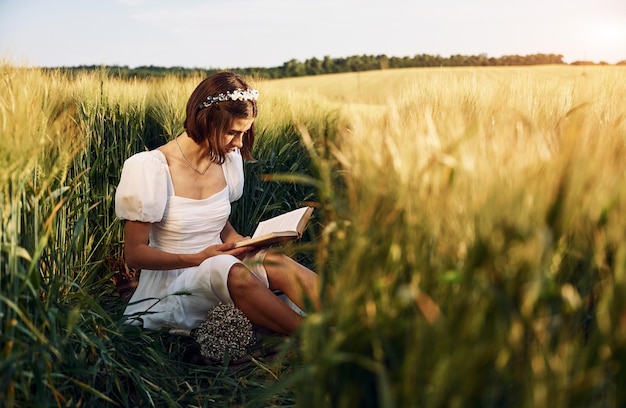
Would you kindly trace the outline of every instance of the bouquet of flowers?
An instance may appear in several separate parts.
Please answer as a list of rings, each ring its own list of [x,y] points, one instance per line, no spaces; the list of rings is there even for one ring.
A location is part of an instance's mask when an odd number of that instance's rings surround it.
[[[227,354],[233,360],[239,359],[247,354],[251,346],[253,346],[256,340],[255,332],[251,322],[241,311],[231,304],[220,303],[208,312],[206,317],[197,328],[191,331],[191,337],[199,344],[201,355],[215,362],[222,362]]]

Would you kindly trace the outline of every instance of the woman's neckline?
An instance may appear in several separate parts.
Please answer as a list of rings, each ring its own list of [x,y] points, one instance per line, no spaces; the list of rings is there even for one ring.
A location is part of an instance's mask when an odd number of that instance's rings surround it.
[[[194,201],[205,201],[210,199],[223,192],[228,188],[228,181],[226,184],[221,190],[215,192],[208,197],[200,198],[194,198],[177,195],[173,182],[166,155],[159,149],[155,149],[154,151],[158,152],[160,158],[165,165],[168,176],[168,181],[170,185],[172,192],[172,197],[177,197],[175,198]],[[220,165],[225,178],[227,177],[224,171],[224,166]]]

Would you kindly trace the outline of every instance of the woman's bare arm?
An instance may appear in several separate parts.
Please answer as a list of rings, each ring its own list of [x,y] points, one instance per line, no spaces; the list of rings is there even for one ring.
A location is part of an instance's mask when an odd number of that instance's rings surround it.
[[[240,241],[247,238],[241,235],[237,232],[229,221],[228,221],[224,227],[221,233],[222,242],[227,243],[232,243]]]
[[[151,224],[137,221],[126,221],[125,228],[125,240],[124,249],[125,259],[129,266],[140,269],[165,270],[184,268],[198,265],[208,258],[216,255],[227,254],[235,256],[239,256],[250,249],[244,248],[233,249],[234,243],[218,244],[209,246],[201,251],[196,253],[176,254],[163,251],[149,246],[149,235]]]

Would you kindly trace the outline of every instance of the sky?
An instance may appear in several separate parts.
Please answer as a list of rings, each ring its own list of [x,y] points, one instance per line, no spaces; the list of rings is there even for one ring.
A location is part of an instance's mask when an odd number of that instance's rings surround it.
[[[293,59],[301,61],[328,56],[336,58],[367,54],[400,57],[424,54],[443,56],[484,54],[496,58],[506,55],[561,54],[568,63],[579,60],[614,63],[626,60],[626,0],[266,0],[0,0],[0,59],[19,65],[51,67],[89,65],[148,66],[199,68],[230,68],[275,67]]]

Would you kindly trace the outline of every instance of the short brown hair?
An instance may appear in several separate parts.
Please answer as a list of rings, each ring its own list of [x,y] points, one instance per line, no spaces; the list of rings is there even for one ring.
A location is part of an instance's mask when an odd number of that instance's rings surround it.
[[[221,164],[224,162],[226,153],[222,146],[221,137],[229,131],[234,118],[257,118],[257,105],[255,100],[239,100],[235,101],[229,100],[214,103],[207,107],[200,107],[208,96],[215,96],[240,89],[245,90],[250,88],[245,80],[237,74],[230,72],[220,72],[203,80],[192,93],[187,103],[184,127],[189,137],[199,144],[208,139],[211,158],[214,162]],[[243,136],[243,146],[241,150],[242,157],[247,160],[253,160],[251,153],[254,140],[254,122],[251,127]]]

